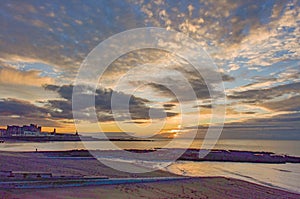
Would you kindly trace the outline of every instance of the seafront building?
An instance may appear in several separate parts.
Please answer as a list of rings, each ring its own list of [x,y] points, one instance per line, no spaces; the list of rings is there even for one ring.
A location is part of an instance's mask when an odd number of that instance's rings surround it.
[[[6,133],[6,129],[4,129],[0,128],[0,136],[4,136]]]
[[[54,128],[52,132],[42,132],[42,127],[35,124],[31,124],[29,125],[18,126],[16,125],[9,125],[8,124],[7,129],[1,129],[0,133],[0,141],[5,141],[6,139],[11,140],[33,141],[39,142],[44,141],[80,141],[81,139],[85,139],[94,140],[92,137],[88,136],[80,136],[76,130],[76,134],[64,133],[56,133],[56,129]]]
[[[3,136],[40,136],[52,136],[56,134],[56,130],[54,129],[53,133],[46,133],[42,132],[42,127],[35,124],[31,124],[29,125],[25,125],[21,126],[13,125],[10,126],[9,124],[7,127],[7,129],[3,129],[3,130],[0,135]]]
[[[10,126],[8,124],[6,132],[6,136],[39,136],[41,133],[41,126],[35,125],[36,124],[32,124],[28,125],[23,125],[22,127],[14,125]]]

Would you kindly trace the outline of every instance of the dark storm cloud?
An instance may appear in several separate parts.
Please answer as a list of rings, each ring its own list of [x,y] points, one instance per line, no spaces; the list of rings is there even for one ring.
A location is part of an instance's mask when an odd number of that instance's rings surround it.
[[[61,97],[67,100],[71,100],[72,99],[73,87],[72,85],[65,85],[61,86],[55,85],[44,85],[44,88],[47,90],[54,91],[58,93]]]
[[[204,78],[201,73],[199,73],[194,67],[190,67],[186,66],[184,67],[176,68],[176,71],[177,70],[183,74],[188,81],[191,87],[195,93],[196,97],[203,100],[206,99],[210,99],[210,92],[208,88],[207,84],[210,84],[210,88],[214,90],[210,91],[219,93],[221,91],[217,91],[214,87],[214,85],[217,85],[223,82],[231,82],[235,80],[235,78],[227,74],[221,73],[217,71],[213,70],[215,69],[205,68],[205,69],[208,75]],[[183,94],[184,96],[186,88],[182,86]],[[216,78],[220,76],[220,79]]]
[[[165,103],[164,105],[163,103],[163,108],[164,106],[165,110],[172,110],[174,106],[175,108],[176,104],[169,103]]]
[[[222,74],[222,81],[227,82],[231,82],[235,80],[235,78],[227,74]]]
[[[199,107],[209,109],[213,108],[212,107],[212,105],[210,104],[204,104],[202,105],[196,106],[194,107]]]
[[[195,78],[189,80],[189,81],[198,99],[206,99],[210,98],[210,96],[208,88],[203,79],[199,78],[199,79],[196,78],[194,79]]]
[[[185,100],[188,101],[192,99],[192,96],[188,95],[187,91],[187,87],[183,84],[181,86],[180,81],[173,79],[169,78],[168,82],[166,83],[168,84],[170,88],[164,85],[156,83],[151,82],[146,84],[147,85],[154,89],[155,91],[160,93],[160,95],[170,97],[174,97],[174,101],[175,99],[175,95],[172,91],[173,89],[180,92],[177,93],[177,99]],[[185,71],[186,70],[182,70],[180,71],[184,71],[185,75],[188,81],[189,85],[192,89],[195,95],[198,99],[208,99],[210,98],[210,94],[207,86],[204,80],[201,76],[196,73],[190,72]],[[234,81],[234,78],[228,75],[221,74],[223,75],[221,76],[223,81]],[[217,82],[212,82],[215,83]]]
[[[231,123],[226,125],[225,128],[243,128],[247,129],[252,128],[261,128],[261,129],[265,128],[265,130],[270,129],[277,129],[275,128],[284,129],[296,129],[300,130],[300,123],[298,122],[300,118],[300,113],[291,113],[287,114],[282,114],[269,118],[251,119],[244,122],[238,123]]]
[[[110,121],[119,120],[119,121],[128,119],[128,116],[126,114],[126,107],[124,103],[129,96],[121,92],[116,92],[110,89],[98,88],[95,93],[95,107],[98,117],[99,121]],[[58,110],[53,112],[52,116],[58,118],[66,118],[70,119],[73,117],[72,112],[72,99],[73,85],[65,85],[61,86],[51,85],[46,85],[44,89],[55,91],[65,100],[48,100],[48,108],[54,110]],[[131,95],[129,101],[129,111],[130,115],[133,120],[144,119],[150,119],[149,112],[150,109],[146,103],[150,101]],[[174,117],[178,113],[166,112],[162,109],[157,108],[153,108],[151,113],[151,117],[153,118]],[[118,101],[114,107],[116,112],[113,119],[111,103],[113,93]],[[81,109],[84,114],[85,110],[92,107],[86,107],[83,103],[78,105]],[[85,88],[88,90],[83,90],[81,95],[90,95],[89,88]]]
[[[239,137],[244,138],[279,139],[300,139],[299,130],[300,132],[300,113],[291,113],[287,114],[283,114],[279,115],[269,118],[253,119],[240,123],[233,123],[225,125],[223,137]]]
[[[252,111],[246,111],[248,112],[243,112],[244,114],[253,115],[251,114],[255,114],[257,113]]]
[[[48,102],[46,106],[50,111],[51,109],[51,117],[55,118],[56,119],[73,119],[72,106],[72,105],[71,101],[61,100],[48,100]]]
[[[32,121],[37,122],[42,125],[47,126],[59,126],[59,125],[56,121],[52,120],[52,117],[50,120],[50,115],[49,115],[51,111],[46,108],[39,107],[30,103],[26,101],[14,99],[1,99],[0,102],[0,125],[15,124],[21,125],[26,123],[32,123]]]
[[[283,114],[268,118],[251,119],[246,121],[240,122],[229,123],[225,124],[222,131],[221,138],[226,139],[286,139],[300,139],[299,130],[300,132],[300,122],[299,124],[300,117],[300,113],[291,113],[289,114]],[[198,129],[199,133],[199,138],[204,138],[205,134],[207,130],[207,126],[192,126],[190,127],[186,127],[187,130],[194,129]],[[216,128],[212,126],[211,128]]]
[[[169,117],[173,117],[179,115],[178,113],[170,112],[166,112],[168,118]]]
[[[73,85],[67,85],[60,86],[54,85],[46,85],[45,89],[57,92],[63,99],[61,100],[50,100],[39,102],[45,106],[39,107],[26,101],[14,99],[4,99],[0,100],[0,110],[1,116],[10,117],[15,117],[9,121],[6,119],[2,125],[10,124],[12,120],[14,121],[21,117],[23,122],[29,120],[40,121],[41,124],[53,124],[57,125],[56,121],[49,121],[52,120],[62,119],[69,120],[73,119],[72,104],[72,97]],[[124,120],[128,119],[124,110],[127,107],[122,104],[118,104],[116,108],[117,112],[114,119],[111,109],[111,98],[113,91],[109,89],[97,89],[95,97],[96,109],[99,121],[105,121]],[[133,96],[131,96],[129,102],[129,111],[130,115],[133,120],[144,119],[150,119],[149,112],[150,108],[146,104],[147,100]],[[152,109],[151,116],[155,118],[172,117],[177,115],[177,113],[168,112],[164,112],[164,110],[156,108],[157,109]],[[116,93],[118,100],[127,97],[124,93]],[[90,107],[83,106],[82,104],[81,109],[84,115],[85,110]],[[82,116],[83,118],[88,119],[90,118]],[[41,122],[43,118],[44,122]]]
[[[260,106],[262,106],[273,110],[274,111],[300,111],[300,95],[298,95],[296,96],[290,97],[290,98],[274,102],[265,103]]]
[[[19,100],[15,99],[1,99],[0,102],[0,111],[2,115],[14,115],[28,117],[34,116],[45,117],[45,114],[47,114],[47,110],[43,108],[40,108],[26,101]]]
[[[262,102],[266,100],[275,99],[273,98],[279,97],[285,94],[295,94],[299,93],[300,87],[300,82],[296,82],[298,83],[293,83],[282,85],[277,86],[265,89],[247,90],[248,91],[234,92],[233,94],[229,94],[227,97],[231,99],[243,99],[247,101],[245,102],[252,102],[250,103],[257,102]]]
[[[175,94],[166,86],[161,84],[150,82],[152,83],[147,83],[148,87],[149,86],[157,92],[161,93],[160,94],[160,95],[170,97],[175,97]]]

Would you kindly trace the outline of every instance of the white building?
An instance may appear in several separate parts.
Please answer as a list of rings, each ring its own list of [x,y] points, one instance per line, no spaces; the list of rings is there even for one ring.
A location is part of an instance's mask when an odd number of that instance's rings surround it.
[[[24,136],[39,136],[40,134],[40,132],[28,131],[24,131]]]

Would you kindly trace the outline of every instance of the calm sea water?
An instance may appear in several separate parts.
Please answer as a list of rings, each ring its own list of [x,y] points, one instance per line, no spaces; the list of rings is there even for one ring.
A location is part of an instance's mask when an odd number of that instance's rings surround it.
[[[263,185],[277,188],[293,192],[300,193],[300,164],[272,164],[250,163],[211,162],[197,162],[177,161],[166,168],[167,171],[178,174],[189,176],[221,176],[234,178],[243,180]]]
[[[191,176],[220,176],[231,177],[278,188],[300,193],[300,164],[274,164],[240,163],[210,162],[198,162],[176,161],[164,169],[174,173]],[[238,140],[219,140],[213,149],[225,149],[255,151],[264,151],[273,152],[277,154],[286,154],[296,156],[300,156],[300,141],[284,140]],[[89,149],[93,149],[108,150],[113,149],[107,141],[92,141],[88,142],[60,142],[32,143],[28,142],[24,143],[0,143],[0,151],[35,151],[35,149],[42,151],[67,150],[78,149],[86,149],[85,144],[89,146]],[[150,149],[167,146],[165,145],[169,142],[165,140],[158,140],[160,141],[146,142],[142,141],[134,142],[128,142],[124,141],[120,142],[114,142],[114,144],[123,149]],[[188,140],[177,140],[174,145],[177,148],[182,148]],[[191,148],[201,148],[202,140],[197,140],[192,143]],[[164,164],[157,162],[153,164],[157,167]]]
[[[300,156],[300,140],[247,140],[230,139],[226,140],[219,140],[213,149],[239,150],[254,151],[260,151],[273,152],[279,154],[285,154],[297,156]],[[22,143],[18,142],[12,143],[0,143],[0,150],[7,151],[35,151],[36,147],[40,151],[66,150],[79,149],[86,149],[85,145],[88,145],[88,149],[93,149],[108,150],[115,149],[106,141],[90,141],[88,142],[52,142],[38,143],[26,142]],[[167,140],[158,140],[153,142],[141,141],[123,141],[115,142],[113,143],[122,149],[151,149],[155,148],[164,147],[169,143]],[[173,145],[175,149],[176,148],[183,148],[189,140],[180,139],[182,140],[175,141]],[[196,140],[191,144],[190,148],[201,148],[202,140]]]

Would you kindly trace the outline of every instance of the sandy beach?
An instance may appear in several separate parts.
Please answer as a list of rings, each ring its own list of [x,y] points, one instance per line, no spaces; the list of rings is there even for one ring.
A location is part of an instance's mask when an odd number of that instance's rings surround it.
[[[0,190],[1,198],[32,198],[34,195],[34,198],[251,198],[299,198],[300,194],[291,193],[235,179],[220,177],[203,177],[199,178],[193,178],[186,180],[179,180],[158,182],[140,183],[136,183],[113,185],[86,186],[80,187],[49,188],[45,189],[4,189]],[[0,170],[26,171],[33,172],[31,171],[49,172],[61,175],[81,175],[90,176],[92,175],[107,176],[111,178],[120,178],[133,177],[137,178],[144,177],[176,177],[176,175],[163,171],[157,171],[141,174],[132,174],[114,170],[104,165],[95,159],[91,158],[84,159],[84,158],[71,159],[65,158],[57,159],[47,158],[44,153],[5,152],[1,152],[0,157]]]
[[[14,170],[15,171],[26,171],[33,172],[37,171],[44,172],[50,172],[54,174],[61,175],[76,175],[74,176],[80,175],[105,176],[117,178],[118,177],[153,177],[151,176],[161,177],[176,176],[175,174],[171,174],[167,172],[163,171],[158,171],[146,173],[138,174],[133,174],[120,171],[112,169],[104,165],[96,159],[92,158],[67,158],[54,158],[48,157],[45,153],[27,152],[0,152],[0,171]]]
[[[259,0],[255,1],[235,0],[91,0],[55,0],[1,0],[0,11],[0,198],[14,199],[133,198],[200,198],[225,199],[229,198],[262,199],[300,199],[300,6],[300,0]]]
[[[295,194],[258,185],[239,180],[214,177],[212,178],[197,178],[186,181],[158,182],[152,183],[142,183],[122,185],[106,185],[102,186],[80,187],[52,189],[43,189],[1,190],[1,198],[18,198],[22,199],[39,198],[83,198],[224,198],[243,198],[247,199],[252,198],[295,198],[299,198],[300,194]]]
[[[50,189],[22,189],[0,190],[2,198],[12,198],[29,199],[33,197],[36,198],[51,198],[55,199],[72,198],[150,198],[217,198],[246,198],[244,199],[253,198],[286,198],[295,199],[300,197],[300,195],[258,185],[239,180],[217,177],[212,177],[210,178],[196,178],[188,180],[184,180],[168,182],[142,183],[115,185],[92,186],[84,187],[74,187]]]

